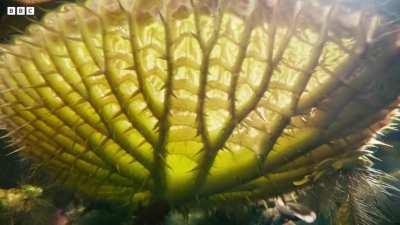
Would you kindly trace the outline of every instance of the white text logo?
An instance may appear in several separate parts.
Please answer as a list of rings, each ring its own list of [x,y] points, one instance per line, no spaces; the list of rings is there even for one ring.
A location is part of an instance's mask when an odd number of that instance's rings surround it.
[[[33,7],[7,7],[7,15],[29,15],[27,16],[34,15],[35,13],[35,8]]]

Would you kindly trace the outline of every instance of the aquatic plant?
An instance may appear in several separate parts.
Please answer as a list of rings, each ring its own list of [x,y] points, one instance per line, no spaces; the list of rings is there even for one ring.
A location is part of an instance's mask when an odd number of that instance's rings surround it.
[[[11,43],[1,45],[0,66],[0,100],[1,122],[21,154],[31,159],[52,174],[59,182],[95,197],[120,201],[134,205],[163,204],[168,206],[217,203],[272,196],[315,183],[324,176],[333,174],[343,169],[370,166],[368,144],[380,144],[373,138],[375,133],[389,124],[399,104],[399,43],[396,24],[374,7],[374,2],[356,5],[349,1],[262,0],[240,1],[208,0],[204,1],[174,0],[165,1],[149,0],[89,0],[84,2],[69,3],[49,12],[41,21],[33,20],[24,33],[13,38]]]

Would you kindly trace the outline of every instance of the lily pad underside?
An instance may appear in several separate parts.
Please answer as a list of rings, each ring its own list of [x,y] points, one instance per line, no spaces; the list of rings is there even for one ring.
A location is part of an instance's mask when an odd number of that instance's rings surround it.
[[[172,204],[199,199],[210,200],[242,199],[279,194],[317,181],[320,177],[347,168],[368,163],[364,146],[378,130],[387,125],[399,104],[399,88],[400,84],[397,34],[381,35],[395,26],[366,4],[349,9],[346,3],[333,3],[329,1],[272,1],[268,0],[240,1],[191,1],[89,0],[84,3],[65,4],[49,13],[40,21],[33,21],[24,34],[14,37],[11,43],[0,45],[0,107],[1,121],[23,154],[48,170],[60,182],[96,197],[134,203],[161,199]]]

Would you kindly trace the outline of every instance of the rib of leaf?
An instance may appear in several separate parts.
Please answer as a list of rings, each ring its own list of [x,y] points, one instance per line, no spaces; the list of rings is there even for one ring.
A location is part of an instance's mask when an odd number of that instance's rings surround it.
[[[72,51],[68,41],[71,41],[68,37],[67,37],[61,32],[52,30],[54,32],[59,35],[59,36],[62,40],[64,43],[67,50],[67,55],[62,57],[67,57],[71,59],[74,64],[76,69],[78,70],[77,72],[79,73],[79,70],[80,68],[77,63],[73,60],[74,58],[70,56],[74,55],[70,52]],[[87,100],[90,105],[94,108],[94,103],[88,99],[85,98],[83,93],[82,92],[77,90],[77,91],[83,98]],[[76,85],[72,83],[67,79],[68,84],[70,84],[72,88],[73,87]],[[59,73],[62,74],[64,78],[68,78],[67,74],[63,73]],[[88,87],[85,82],[82,83],[86,86],[86,90],[88,90]],[[53,56],[54,58],[54,55],[49,52],[49,56]],[[55,65],[57,64],[53,65],[57,68],[59,68],[59,65]],[[76,41],[77,40],[72,40],[72,41]],[[103,123],[104,125],[104,121],[102,121]],[[64,70],[59,69],[62,71]],[[39,25],[43,26],[40,24],[39,24]],[[84,81],[84,79],[81,80]],[[96,112],[96,110],[93,111]]]
[[[88,139],[91,147],[98,153],[100,157],[114,167],[124,168],[128,169],[129,165],[114,158],[114,154],[118,154],[123,151],[121,147],[121,143],[115,143],[113,139],[108,136],[103,135],[97,131],[91,128],[86,126],[87,132],[80,130],[76,130],[79,135]],[[110,121],[106,120],[101,114],[101,110],[97,104],[96,106],[95,99],[89,93],[88,101],[92,101],[92,103],[95,107],[96,111],[99,112],[100,118],[102,119],[103,123],[107,125],[108,132],[112,134],[112,130],[110,127]],[[87,88],[94,84],[89,81],[91,74],[83,74],[83,71],[79,71],[79,66],[75,63],[79,63],[72,56],[71,58],[81,75],[83,80],[84,84]],[[118,153],[113,150],[101,149],[104,147],[101,145],[107,141],[112,143],[112,145],[120,147]],[[96,135],[96,133],[101,136],[98,138],[103,140],[103,142],[98,142],[92,139],[92,135]],[[67,40],[67,48],[71,51],[73,47],[69,45]],[[141,163],[149,168],[149,163],[145,163],[141,162]],[[126,156],[133,157],[130,153],[125,153]],[[117,166],[122,163],[125,166]],[[138,160],[140,159],[135,158]]]
[[[292,97],[291,108],[290,106],[292,112],[296,109],[300,95],[305,88],[309,79],[310,78],[314,68],[318,65],[318,61],[320,57],[325,41],[326,41],[327,27],[329,23],[329,19],[332,8],[331,9],[327,16],[323,26],[321,29],[321,32],[319,40],[316,46],[314,46],[312,55],[309,62],[306,67],[306,68],[302,74],[300,82],[296,84],[297,96]],[[268,154],[267,154],[273,147],[277,140],[281,135],[283,131],[290,121],[289,118],[282,118],[279,123],[279,125],[275,131],[274,130],[271,136],[270,136],[265,148],[263,150],[262,159],[264,162]],[[281,158],[287,159],[287,156],[282,156]],[[285,155],[287,155],[286,153],[290,151],[285,151]],[[268,160],[266,163],[269,164]],[[299,152],[301,151],[295,150]]]
[[[75,93],[79,95],[83,101],[90,106],[90,110],[93,114],[89,115],[85,114],[79,107],[74,107],[76,103],[69,104],[74,111],[85,121],[93,127],[106,135],[107,135],[107,131],[104,124],[101,120],[98,122],[94,122],[92,118],[96,115],[95,119],[96,118],[100,118],[90,101],[86,101],[87,99],[84,94],[76,88],[76,84],[72,83],[68,78],[69,77],[60,66],[57,62],[56,55],[52,54],[52,50],[47,46],[49,45],[44,45],[47,53],[52,60],[54,67],[56,70],[55,72],[61,75],[61,79],[62,79],[64,83],[63,85],[68,86],[73,91],[70,93]],[[51,75],[40,69],[40,66],[38,65],[36,60],[32,60],[35,64],[39,71],[41,71],[42,76],[46,81],[49,86],[58,94],[58,96],[68,103],[68,98],[66,98],[58,88],[50,83],[47,76]],[[31,50],[31,55],[32,53],[36,50]],[[45,35],[42,36],[45,38]]]
[[[90,173],[84,172],[83,173],[77,170],[71,170],[66,163],[61,162],[53,163],[55,165],[50,165],[50,169],[54,170],[52,174],[54,176],[55,180],[62,184],[65,184],[67,180],[75,182],[74,188],[76,188],[90,184],[92,192],[91,194],[96,194],[96,190],[103,185],[111,185],[117,187],[115,188],[122,187],[133,189],[137,189],[138,185],[134,185],[128,180],[121,180],[113,174],[108,171],[102,172],[104,171],[94,171]],[[45,158],[41,160],[46,160]]]
[[[342,168],[344,168],[353,165],[358,159],[357,154],[351,155],[353,154],[344,153],[342,154],[337,154],[333,157],[331,162],[326,162],[326,168],[324,168],[322,164],[321,166],[321,162],[317,162],[313,164],[291,170],[278,173],[272,173],[265,176],[266,178],[270,178],[277,174],[285,174],[295,173],[304,169],[308,167],[311,169],[308,173],[303,176],[296,177],[292,177],[292,181],[286,181],[287,189],[282,191],[284,192],[296,189],[297,185],[295,185],[293,181],[300,181],[306,177],[307,175],[311,175],[312,179],[313,180],[307,181],[309,185],[310,184],[317,182],[319,178],[314,176],[315,172],[329,171],[329,170],[333,169],[330,163],[336,161],[340,159],[346,159],[343,163]],[[269,191],[274,191],[278,190],[280,193],[280,188],[275,186],[269,187],[269,181],[265,182],[259,182],[255,181],[252,185],[254,185],[253,193],[253,197],[259,197],[265,194],[270,194]]]
[[[229,109],[231,118],[228,123],[237,125],[236,116],[236,94],[239,77],[246,54],[253,28],[254,28],[254,21],[258,15],[259,12],[256,8],[249,17],[244,29],[242,33],[241,39],[239,43],[239,47],[238,54],[236,60],[232,69],[232,78],[230,83],[230,87],[228,92],[229,104]],[[215,148],[220,150],[223,144],[219,144]],[[224,140],[226,138],[220,137],[216,139]],[[229,127],[233,125],[228,125]]]
[[[105,176],[110,178],[109,173],[114,174],[111,178],[112,182],[116,182],[118,184],[122,184],[131,186],[135,183],[127,178],[122,177],[116,173],[81,160],[75,161],[75,155],[67,153],[67,152],[63,150],[61,154],[57,155],[52,159],[58,160],[69,166],[64,171],[74,171],[72,170],[80,171],[78,174],[82,173],[90,176],[94,179],[103,179]],[[39,142],[35,139],[27,139],[26,143],[30,146],[29,148],[33,151],[43,152],[51,156],[55,153],[51,147],[47,145],[43,142]],[[70,167],[72,163],[76,163],[74,167]],[[33,146],[38,146],[34,148]],[[39,150],[38,147],[40,147],[40,151]]]
[[[116,152],[112,150],[103,150],[101,145],[107,141],[111,141],[112,145],[118,145],[119,149],[119,152],[123,151],[119,144],[116,143],[108,136],[103,135],[97,131],[90,127],[85,126],[85,127],[86,131],[77,128],[77,133],[81,136],[89,140],[89,142],[95,153],[99,155],[99,157],[108,162],[111,166],[120,168],[124,168],[123,166],[117,166],[122,163],[125,164],[125,168],[128,169],[130,166],[123,162],[119,161],[113,157],[113,154],[116,154]],[[91,85],[95,85],[88,81],[95,74],[85,74],[82,70],[80,61],[74,57],[74,41],[69,40],[65,38],[61,37],[64,42],[70,58],[75,67],[82,78],[83,83],[88,91]],[[101,111],[96,104],[92,96],[89,95],[88,102],[91,102],[91,105],[94,106],[96,111],[99,112],[100,117],[104,124],[109,124],[109,122],[101,115]],[[101,135],[100,139],[104,141],[100,143],[92,139],[92,136],[96,134],[96,133]],[[141,162],[149,168],[149,163],[145,162],[145,163]],[[109,126],[107,126],[108,132],[112,132]],[[127,156],[132,157],[131,154],[124,154]],[[133,172],[133,170],[130,171]]]
[[[301,74],[299,79],[294,87],[296,92],[293,94],[291,102],[289,108],[290,113],[294,114],[298,104],[300,97],[307,85],[315,69],[318,65],[320,57],[326,41],[326,36],[328,32],[332,12],[335,6],[331,6],[324,19],[324,22],[321,28],[319,39],[311,51],[311,55],[307,64],[304,70]],[[274,130],[269,138],[267,138],[267,143],[263,146],[267,146],[261,150],[261,160],[260,158],[261,163],[264,163],[270,150],[271,150],[282,133],[287,126],[290,122],[290,117],[282,117],[276,130]]]
[[[171,33],[170,20],[172,19],[168,11],[165,19],[161,14],[161,20],[164,28],[165,38],[165,54],[167,66],[167,79],[165,83],[165,88],[163,110],[160,118],[159,127],[159,136],[157,145],[154,152],[154,171],[155,191],[155,195],[162,196],[166,188],[166,160],[166,147],[168,136],[170,126],[169,117],[171,106],[171,100],[173,93],[173,82],[175,69],[174,67],[172,47]]]
[[[231,114],[231,118],[228,122],[228,127],[235,127],[238,123],[238,119],[236,116],[235,96],[239,74],[241,70],[242,65],[246,56],[246,52],[248,47],[252,31],[255,25],[254,23],[255,17],[259,16],[259,10],[253,10],[253,12],[248,16],[247,21],[238,44],[239,46],[239,51],[236,59],[233,68],[228,70],[232,73],[231,83],[227,92],[229,100],[228,103],[228,107]],[[224,146],[226,141],[230,134],[228,129],[224,128],[218,136],[215,143],[210,143],[209,151],[199,165],[201,176],[199,176],[199,184],[202,182],[204,186],[204,184],[211,168],[212,168],[214,162],[219,150]],[[220,107],[224,104],[219,102],[216,106],[220,105]],[[213,99],[209,99],[210,102]],[[201,186],[199,185],[199,189]]]
[[[102,47],[104,64],[104,68],[99,68],[99,74],[104,74],[105,79],[109,87],[110,93],[107,97],[114,97],[118,104],[120,109],[120,113],[112,118],[105,117],[105,115],[101,113],[102,111],[100,107],[96,102],[102,101],[102,99],[94,98],[96,97],[89,93],[89,97],[88,101],[92,101],[96,111],[100,112],[99,114],[107,128],[110,134],[114,136],[113,140],[121,147],[121,151],[126,151],[125,156],[133,157],[141,163],[146,169],[151,170],[151,166],[152,162],[140,151],[128,139],[123,138],[125,132],[129,132],[133,129],[124,130],[124,133],[117,133],[117,129],[113,129],[115,124],[111,121],[117,117],[122,116],[127,117],[125,110],[124,104],[121,104],[121,100],[118,95],[116,90],[116,86],[112,85],[113,83],[110,77],[111,75],[107,65],[108,61],[107,53],[106,45],[105,41],[107,34],[106,28],[102,17],[95,12],[84,5],[79,5],[85,10],[87,10],[96,17],[99,21],[101,26],[100,27],[102,34]],[[79,71],[79,65],[77,61],[74,57],[70,57],[83,78],[83,82],[88,89],[91,85],[95,85],[94,81],[90,81],[90,74],[82,74],[82,71]],[[67,49],[72,48],[67,44],[71,42],[65,39],[67,45]],[[133,121],[130,121],[131,126]],[[130,166],[128,165],[125,164],[125,166]],[[117,153],[119,154],[123,152]]]
[[[46,86],[50,87],[63,102],[68,106],[88,124],[92,126],[92,127],[107,136],[107,132],[105,129],[104,124],[99,124],[102,126],[99,126],[98,122],[93,121],[91,118],[93,118],[93,114],[89,114],[84,112],[80,107],[73,107],[78,103],[76,102],[71,102],[67,95],[63,94],[63,90],[59,88],[51,82],[50,83],[49,77],[54,73],[48,72],[44,68],[39,65],[37,61],[37,57],[33,57],[32,62],[35,67],[35,69],[39,72],[31,76],[38,76],[43,78]],[[64,79],[64,76],[61,76],[64,82],[59,82],[59,84],[65,85],[73,90],[68,93],[77,93],[82,99],[78,102],[84,102],[86,103],[86,99],[81,95],[77,92],[76,88]],[[53,72],[61,75],[65,75],[59,69],[57,65],[54,62],[55,71]],[[50,54],[51,50],[47,49],[48,54],[50,58],[54,60],[54,55]],[[21,67],[24,68],[25,64],[21,62]],[[91,112],[96,112],[91,106]],[[31,51],[32,57],[35,53]]]
[[[74,130],[75,130],[79,133],[83,134],[83,138],[87,133],[83,131],[83,132],[78,132],[81,131],[82,130],[78,129],[80,126],[81,125],[85,125],[85,123],[79,121],[80,119],[80,117],[78,121],[78,126],[74,125],[76,124],[76,121],[71,121],[70,119],[72,118],[66,118],[63,115],[64,119],[59,117],[57,113],[56,112],[55,116],[60,119],[64,122],[65,122],[68,127]],[[45,101],[46,103],[46,98],[49,97],[40,92],[38,93]],[[112,154],[110,150],[110,152],[105,151],[104,153],[108,154]],[[98,153],[97,155],[101,158],[102,158]],[[80,138],[79,141],[80,139],[82,143],[82,141]],[[50,114],[52,114],[51,111]],[[70,122],[67,121],[70,120]],[[18,82],[17,84],[19,85]],[[78,137],[80,136],[75,136]],[[135,170],[130,170],[133,171]],[[62,107],[64,107],[63,105]],[[90,126],[89,128],[91,128]],[[96,130],[95,132],[97,132]]]
[[[197,97],[197,108],[196,112],[198,127],[198,133],[201,137],[203,145],[203,155],[199,163],[198,168],[198,174],[195,181],[194,189],[199,189],[204,183],[208,174],[209,169],[211,166],[214,153],[215,155],[216,150],[211,148],[210,144],[206,125],[205,110],[206,92],[209,69],[210,57],[212,50],[217,42],[220,29],[224,12],[222,11],[224,10],[221,4],[218,13],[214,19],[214,29],[212,35],[210,39],[206,44],[202,39],[201,30],[200,26],[199,21],[200,20],[197,7],[192,3],[194,10],[194,15],[196,31],[197,38],[201,49],[203,54],[202,56],[201,63],[199,85]]]
[[[120,117],[122,116],[124,120],[128,120],[132,128],[136,128],[136,132],[137,131],[153,146],[155,147],[156,139],[146,126],[143,125],[141,121],[138,120],[133,114],[129,114],[126,107],[127,105],[120,93],[117,89],[118,83],[113,77],[114,71],[109,70],[110,64],[111,66],[108,56],[112,49],[107,49],[106,41],[108,34],[106,30],[105,25],[102,25],[103,52],[104,58],[104,75],[111,91],[111,95],[115,97],[121,111]],[[116,141],[120,138],[122,139],[120,142],[121,146],[131,150],[129,152],[139,161],[143,163],[143,165],[149,169],[151,165],[148,163],[146,158],[142,156],[138,148],[129,144],[124,144],[123,140],[124,138],[122,133],[115,133],[116,131],[110,126],[111,133],[112,132],[116,134]]]
[[[81,36],[82,36],[82,42],[84,43],[87,48],[90,55],[96,65],[100,68],[102,68],[102,60],[104,60],[101,56],[97,55],[95,52],[96,47],[91,40],[88,34],[90,32],[86,29],[88,28],[82,24],[85,24],[84,19],[80,13],[78,12],[80,11],[75,11],[78,21],[79,21],[78,24]],[[87,10],[86,6],[85,9]],[[104,64],[105,62],[103,61],[103,62]]]
[[[97,198],[100,196],[106,200],[116,201],[131,205],[136,206],[141,203],[142,198],[134,198],[138,194],[143,194],[144,192],[137,187],[133,187],[124,185],[118,185],[111,183],[106,179],[101,180],[97,179],[96,180],[92,179],[86,175],[81,175],[78,173],[66,173],[58,168],[54,166],[54,170],[59,173],[59,183],[73,188],[79,188],[83,193],[92,198]],[[144,193],[148,193],[147,191]]]
[[[385,72],[394,62],[396,64],[395,57],[399,53],[392,48],[390,52],[386,53],[387,55],[379,58],[379,62],[374,63],[365,73],[364,75],[358,77],[353,80],[347,85],[337,91],[339,95],[335,95],[335,99],[330,104],[328,108],[330,109],[327,113],[333,112],[337,112],[335,108],[343,108],[347,104],[353,99],[357,97],[358,92],[361,88],[366,86],[371,83],[375,80],[374,78],[378,79],[379,78],[374,76],[377,74],[386,74]],[[336,137],[336,133],[330,133],[322,132],[320,138],[316,139],[308,144],[307,146],[298,147],[289,149],[285,149],[285,155],[281,157],[281,160],[270,161],[266,160],[265,170],[272,170],[276,169],[281,165],[289,162],[299,155],[303,154],[307,151],[325,143],[329,143],[331,139]],[[334,120],[338,113],[334,113],[329,116],[321,117],[327,120],[318,121],[323,124],[331,124],[327,122]]]
[[[273,58],[273,52],[275,41],[276,30],[277,20],[276,22],[277,16],[277,11],[275,7],[272,14],[272,18],[269,24],[268,33],[269,33],[269,37],[267,45],[268,52],[267,53],[268,58],[267,60],[270,66],[267,68],[264,75],[263,74],[263,79],[260,86],[264,86],[264,88],[260,87],[259,90],[259,96],[260,100],[265,91],[268,87],[269,80],[272,75],[273,70],[272,65],[274,61]],[[235,128],[235,123],[231,123],[222,129],[223,133],[217,140],[220,142],[215,145],[217,146],[225,143]],[[255,99],[252,107],[250,104],[246,113],[242,112],[238,112],[236,118],[236,122],[238,123],[254,108],[258,101],[259,100]],[[287,45],[291,36],[295,29],[295,26],[292,26],[291,31],[287,33],[286,38],[286,45]],[[281,51],[281,58],[283,54],[283,51]],[[202,176],[207,176],[208,171],[207,173]],[[232,183],[233,184],[226,184],[229,185],[236,185]],[[209,169],[212,167],[208,166],[210,167],[205,169]],[[271,68],[270,70],[267,69]],[[202,179],[205,180],[205,178]]]
[[[338,121],[337,125],[333,128],[328,129],[326,136],[329,137],[340,137],[352,134],[356,129],[363,131],[372,127],[378,127],[382,128],[385,124],[379,122],[387,120],[387,112],[395,109],[397,107],[390,103],[382,105],[382,107],[374,109],[367,114],[362,116],[354,116],[345,121]],[[368,132],[369,133],[376,133],[376,128]],[[339,129],[342,133],[340,134],[336,133]],[[348,124],[353,124],[353,126],[349,127]]]
[[[266,90],[268,90],[269,83],[275,68],[278,64],[281,59],[288,44],[296,28],[298,15],[295,15],[290,28],[287,32],[284,38],[282,45],[279,49],[275,59],[273,59],[274,51],[275,39],[278,13],[276,8],[274,8],[272,14],[272,18],[269,23],[268,34],[269,32],[269,37],[267,45],[268,52],[267,53],[268,58],[267,61],[268,65],[264,72],[262,80],[260,86],[256,92],[255,97],[251,99],[249,103],[240,111],[236,113],[236,123],[229,123],[223,128],[223,132],[218,139],[220,141],[215,145],[218,146],[223,145],[227,140],[230,136],[235,128],[236,124],[241,122],[255,107],[264,94]]]
[[[302,112],[306,111],[314,106],[320,101],[322,97],[330,94],[337,86],[341,82],[340,77],[347,77],[354,73],[360,66],[364,61],[363,57],[370,44],[366,40],[366,33],[364,24],[366,19],[365,16],[360,16],[358,23],[359,27],[357,34],[357,40],[355,45],[350,51],[350,55],[349,59],[338,68],[333,72],[335,73],[330,73],[332,80],[326,88],[321,92],[315,93],[312,97],[307,100],[300,101],[298,106],[295,112]],[[342,46],[341,49],[343,50],[346,48]],[[363,15],[365,15],[366,11],[363,11]]]
[[[207,196],[207,201],[211,200],[216,198],[223,202],[230,201],[236,201],[256,199],[262,198],[262,196],[274,196],[286,193],[296,188],[293,184],[293,180],[299,180],[313,171],[315,164],[312,164],[296,169],[279,173],[274,173],[258,179],[253,181],[253,183],[240,186],[236,186],[236,188],[229,191],[223,193],[219,193],[211,196]],[[248,186],[256,187],[260,188],[255,189]]]
[[[298,168],[309,164],[321,162],[322,160],[330,158],[338,154],[355,149],[356,149],[362,145],[362,141],[368,136],[363,132],[361,132],[356,134],[342,137],[335,139],[329,141],[322,144],[308,152],[303,155],[293,159],[289,162],[283,164],[278,168],[277,168],[271,172],[280,172]]]
[[[71,141],[67,144],[64,137],[53,130],[53,133],[46,132],[44,129],[38,128],[36,126],[32,126],[32,130],[29,131],[29,135],[35,137],[39,140],[50,139],[46,141],[47,144],[52,146],[56,149],[61,147],[63,152],[64,151],[72,155],[75,155],[76,159],[80,159],[89,163],[93,164],[106,169],[110,168],[99,158],[88,149],[86,147],[79,144],[73,141]],[[42,142],[41,140],[37,142]],[[70,166],[74,166],[73,164]]]
[[[139,85],[139,89],[144,98],[147,105],[149,109],[152,113],[155,118],[160,119],[162,113],[162,109],[158,106],[155,101],[152,97],[149,89],[147,84],[145,80],[145,72],[143,66],[142,60],[139,54],[140,50],[138,41],[136,36],[137,34],[137,22],[135,19],[135,15],[129,12],[125,11],[128,19],[129,33],[132,54],[136,73],[137,73],[137,78]]]
[[[323,117],[322,116],[323,120],[318,122],[326,126],[330,124],[329,121],[333,120],[344,106],[348,104],[352,101],[356,101],[356,98],[360,96],[361,88],[367,86],[377,80],[390,75],[387,71],[390,66],[397,61],[393,61],[393,57],[398,53],[392,52],[384,56],[380,57],[379,64],[376,62],[370,66],[365,68],[366,70],[363,74],[356,78],[346,84],[340,84],[330,99],[330,103],[323,107],[328,107],[330,111],[324,111],[327,115]],[[329,133],[334,134],[338,130],[345,127],[341,126],[336,129],[329,132]],[[376,77],[375,74],[382,74],[383,77]]]
[[[95,174],[78,173],[80,172],[76,170],[69,171],[67,166],[56,165],[49,168],[52,168],[57,173],[57,177],[54,179],[62,180],[65,182],[66,179],[70,179],[76,181],[74,182],[79,181],[78,176],[83,177],[84,177],[84,182],[83,182],[78,185],[74,186],[76,188],[83,186],[87,186],[85,184],[89,183],[88,188],[89,186],[91,187],[93,191],[91,194],[97,194],[96,190],[102,186],[105,185],[114,186],[112,187],[118,188],[120,187],[129,188],[135,193],[135,188],[130,185],[123,183],[116,183],[115,178],[111,178],[109,177],[114,175],[109,175],[105,174],[104,176],[100,176]],[[65,177],[68,176],[68,178]]]
[[[35,152],[38,154],[45,154],[51,156],[51,160],[60,160],[68,164],[71,169],[77,165],[82,172],[86,172],[94,169],[92,168],[97,168],[97,170],[107,171],[102,164],[98,164],[98,162],[88,159],[83,158],[76,162],[76,153],[70,151],[63,146],[59,147],[62,149],[59,151],[54,149],[58,148],[53,144],[46,142],[42,142],[39,140],[43,140],[43,136],[39,135],[42,134],[33,127],[31,127],[32,131],[27,131],[28,135],[24,135],[24,146],[29,147],[24,151],[28,151],[31,153]],[[39,146],[40,150],[35,147],[31,146]],[[44,164],[50,163],[46,161],[40,163],[46,163]],[[122,179],[116,180],[118,183]],[[22,134],[25,132],[18,132]],[[125,178],[121,177],[123,179],[127,179]]]
[[[282,115],[278,120],[277,124],[271,134],[267,133],[264,138],[262,146],[265,146],[261,150],[259,162],[251,167],[259,168],[250,173],[239,181],[244,183],[251,180],[265,172],[265,164],[267,156],[286,127],[289,123],[294,110],[297,106],[300,95],[305,88],[312,74],[314,69],[318,64],[319,60],[326,38],[330,16],[333,8],[332,6],[326,16],[325,21],[320,30],[320,36],[317,43],[312,50],[312,54],[300,79],[297,84],[296,89],[297,92],[293,95],[289,111],[291,115]],[[287,32],[281,45],[279,48],[272,65],[266,68],[263,79],[268,79],[263,88],[263,81],[260,86],[259,90],[265,89],[265,91],[257,93],[255,99],[261,99],[267,89],[268,89],[270,77],[271,77],[275,67],[281,60],[286,49],[295,30],[297,19],[302,10],[300,9],[293,17],[292,25]],[[232,181],[231,183],[224,185],[218,189],[220,190],[231,187],[237,184]],[[247,110],[252,111],[253,108],[244,108]],[[259,100],[254,103],[254,107],[258,104]]]
[[[52,140],[56,141],[57,145],[61,146],[65,144],[64,143],[63,141],[60,142],[58,137],[66,139],[70,141],[71,142],[76,143],[76,147],[80,147],[80,151],[77,149],[73,148],[68,151],[72,154],[83,153],[82,149],[84,149],[84,147],[77,143],[76,142],[76,140],[70,138],[52,128],[52,126],[47,124],[45,120],[37,118],[34,113],[27,111],[25,112],[30,114],[34,117],[34,121],[29,118],[25,116],[27,114],[21,114],[22,110],[19,110],[18,107],[15,107],[15,113],[20,116],[20,118],[25,120],[25,122],[31,122],[34,124],[41,121],[42,122],[46,125],[48,130],[52,131],[52,133],[48,133],[46,130],[42,129],[42,126],[38,125],[37,125],[31,128],[38,134],[43,132],[44,136],[47,137],[48,142],[52,142]],[[103,161],[99,161],[99,158],[94,158],[98,160],[93,161],[94,159],[92,158],[96,155],[94,155],[90,152],[88,152],[89,156],[83,155],[81,159],[103,166],[105,165],[100,163]],[[18,99],[18,97],[14,96],[14,98]],[[5,97],[7,100],[7,96],[2,96]],[[75,149],[77,152],[73,151]],[[8,110],[12,110],[11,108]],[[33,133],[32,131],[32,135],[34,135]]]
[[[128,103],[117,89],[119,85],[118,80],[113,77],[115,77],[114,73],[116,72],[107,69],[110,67],[111,63],[109,59],[112,58],[113,49],[107,49],[107,45],[106,43],[108,35],[108,32],[104,23],[100,18],[100,22],[102,23],[101,27],[103,43],[102,49],[103,53],[104,68],[103,68],[106,79],[112,92],[126,117],[129,121],[133,127],[135,127],[138,132],[153,146],[155,147],[156,139],[152,133],[134,114],[130,113],[126,107],[129,105]],[[91,41],[83,41],[89,51],[89,52],[93,51],[93,45],[91,48]],[[92,52],[91,54],[94,61],[97,61],[94,53]],[[81,31],[82,36],[86,36],[83,31]],[[124,10],[121,5],[121,10]]]
[[[31,176],[34,176],[36,171],[44,167],[48,168],[46,169],[52,168],[56,170],[60,169],[64,171],[65,172],[69,172],[71,167],[70,167],[68,163],[65,162],[65,159],[60,159],[61,157],[59,152],[57,150],[56,152],[52,151],[51,153],[47,153],[46,151],[35,151],[33,146],[35,146],[36,145],[29,142],[31,141],[27,141],[26,145],[29,147],[25,150],[28,154],[30,156],[34,158],[35,166]],[[126,178],[121,177],[120,176],[121,180],[114,179],[114,182],[117,184],[121,183],[124,184],[130,184],[128,179],[127,181]],[[51,175],[53,175],[57,174],[53,169]],[[115,177],[118,177],[117,173]],[[82,171],[85,172],[87,171]],[[95,173],[90,173],[93,174]]]
[[[12,79],[13,84],[9,83],[8,82],[12,80],[5,80],[5,77],[2,77],[3,83],[7,85],[14,85],[19,89],[15,89],[16,93],[14,94],[10,92],[9,93],[21,102],[23,106],[27,107],[31,107],[30,106],[27,102],[27,101],[34,102],[39,105],[41,105],[41,103],[36,102],[34,98],[32,98],[29,94],[24,91],[20,84],[16,81],[14,77],[16,73],[13,73],[13,72],[9,70],[8,79]],[[52,123],[52,120],[50,120],[42,115],[39,111],[38,113],[34,115],[38,117],[45,123],[50,127],[59,127],[55,124],[57,123]],[[71,131],[72,133],[67,133],[63,132],[64,135],[69,138],[73,140],[74,140],[78,137],[71,135],[74,133]],[[46,111],[46,112],[51,114],[51,111],[50,111],[43,106],[39,108]],[[25,75],[22,73],[17,74],[21,76]],[[60,119],[56,115],[54,118]],[[34,113],[36,110],[32,109]],[[81,141],[83,140],[79,139],[77,139]],[[59,120],[59,122],[61,121],[63,120]]]

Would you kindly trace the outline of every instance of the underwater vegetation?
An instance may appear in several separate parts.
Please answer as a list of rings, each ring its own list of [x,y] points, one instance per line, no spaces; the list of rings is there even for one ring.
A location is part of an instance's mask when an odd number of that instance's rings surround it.
[[[166,0],[89,0],[63,3],[57,8],[45,9],[45,16],[39,20],[27,17],[31,24],[0,46],[0,121],[13,152],[31,161],[35,170],[45,171],[58,184],[97,200],[121,204],[138,214],[134,219],[129,213],[125,216],[138,224],[168,223],[174,210],[187,211],[191,216],[209,214],[230,218],[240,211],[255,212],[254,224],[283,224],[298,220],[312,223],[318,215],[298,202],[312,201],[307,193],[320,193],[321,203],[335,208],[336,224],[370,224],[382,216],[376,198],[390,196],[395,187],[385,183],[386,175],[373,167],[374,153],[373,146],[385,145],[376,136],[397,128],[395,122],[399,120],[400,88],[400,43],[397,20],[381,8],[386,4],[370,1],[282,0]],[[71,223],[64,212],[56,212],[67,222]]]

